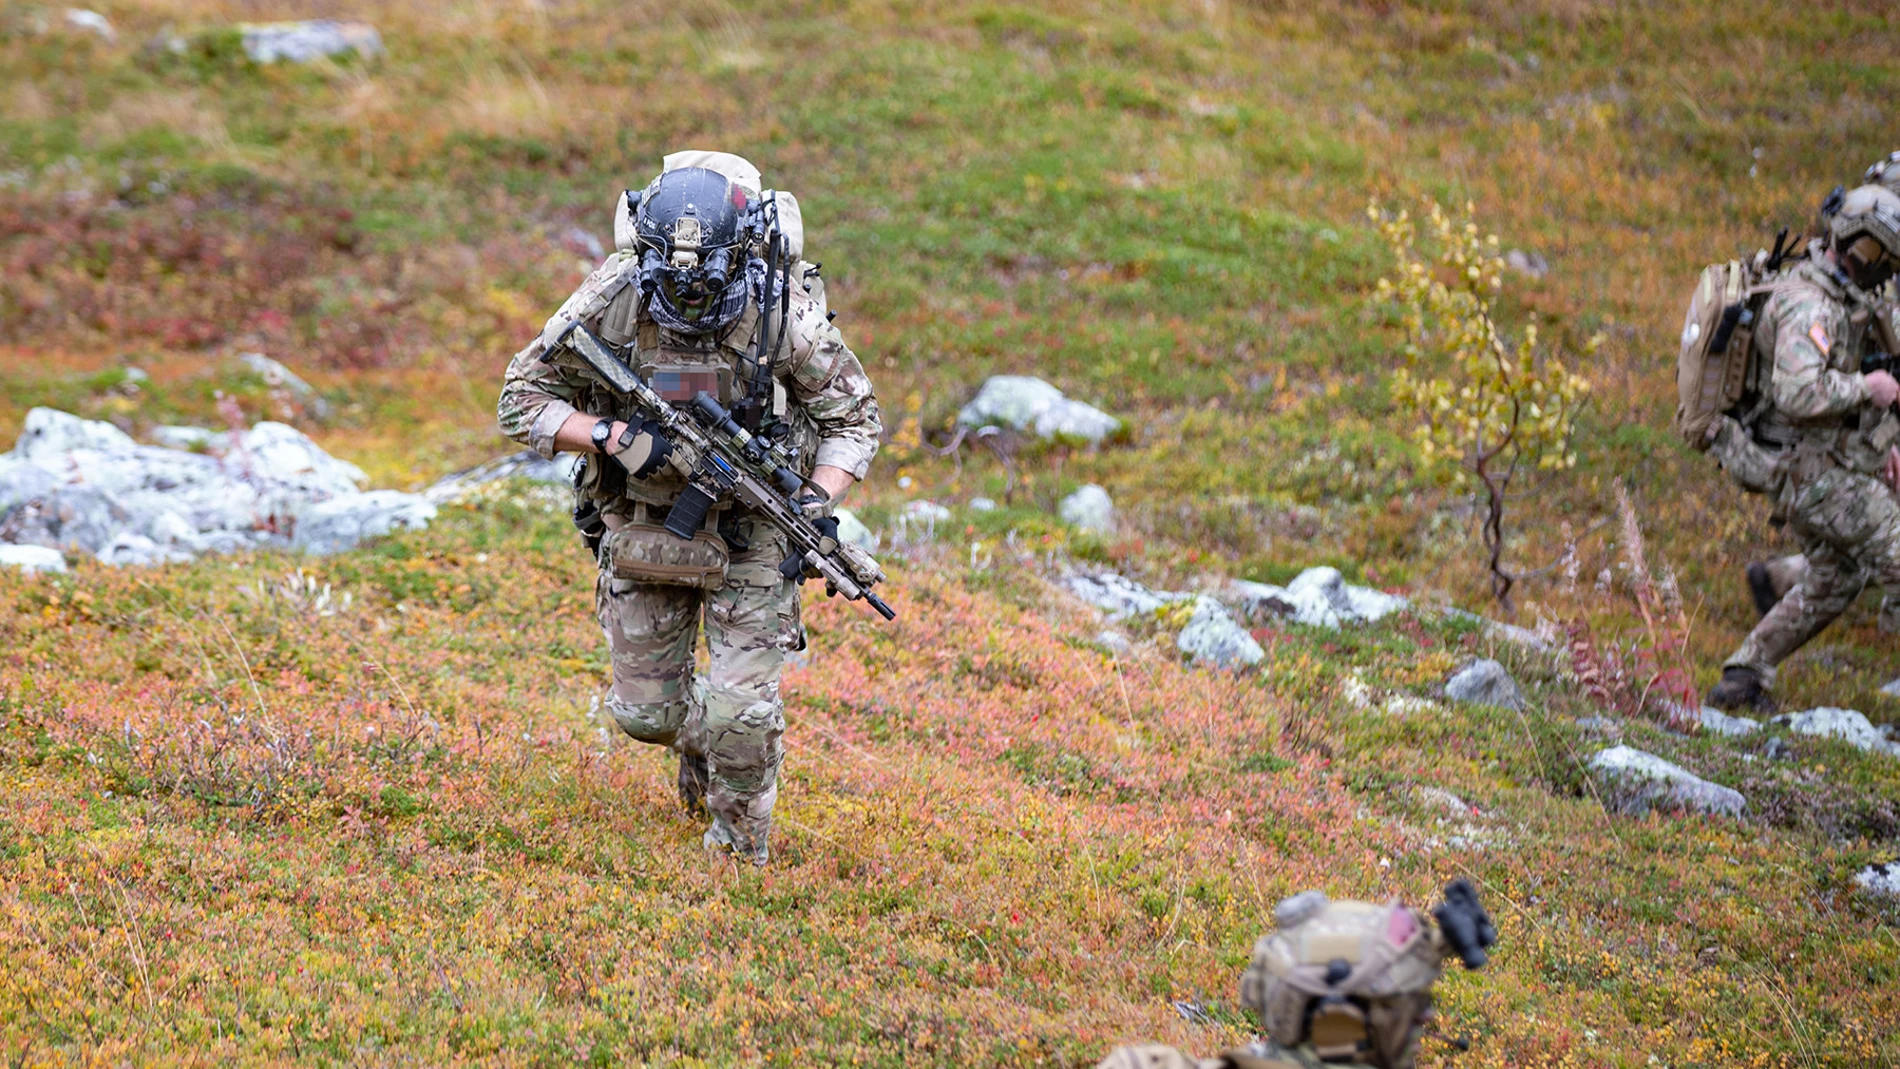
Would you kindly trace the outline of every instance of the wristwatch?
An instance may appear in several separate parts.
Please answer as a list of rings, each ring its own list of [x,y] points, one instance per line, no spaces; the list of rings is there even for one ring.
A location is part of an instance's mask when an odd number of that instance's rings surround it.
[[[591,443],[596,453],[604,453],[606,445],[611,437],[613,421],[609,419],[603,418],[593,427],[590,436]]]

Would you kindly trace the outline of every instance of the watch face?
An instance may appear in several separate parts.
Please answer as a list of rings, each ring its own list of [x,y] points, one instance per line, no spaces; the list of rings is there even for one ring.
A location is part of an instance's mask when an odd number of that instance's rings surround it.
[[[603,419],[596,424],[591,433],[591,440],[596,449],[602,448],[608,440],[611,434],[611,422]]]

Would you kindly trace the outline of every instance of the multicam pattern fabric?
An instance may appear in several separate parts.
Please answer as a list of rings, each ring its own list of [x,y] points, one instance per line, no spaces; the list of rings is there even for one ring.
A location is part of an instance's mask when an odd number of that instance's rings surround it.
[[[707,841],[762,864],[765,860],[785,725],[778,683],[786,653],[802,646],[797,587],[776,571],[789,549],[771,529],[742,519],[738,526],[751,547],[732,556],[724,585],[712,590],[620,579],[603,570],[596,586],[599,614],[612,654],[612,691],[606,705],[624,731],[639,741],[676,748],[688,764],[706,761],[705,805],[715,820]],[[716,338],[684,337],[663,329],[640,307],[634,255],[617,251],[589,276],[535,339],[509,363],[497,411],[501,432],[551,458],[557,431],[575,411],[622,420],[635,414],[630,403],[610,393],[576,357],[551,343],[575,321],[587,325],[639,366],[717,366],[741,384],[760,312],[752,301],[726,334]],[[804,468],[832,465],[862,479],[875,455],[882,427],[875,392],[861,364],[813,296],[794,285],[782,342],[770,356],[770,372],[785,401],[782,417],[804,455]],[[656,522],[684,485],[670,469],[645,480],[603,479],[608,465],[589,465],[591,481],[584,487],[611,528],[638,521]],[[702,620],[711,654],[709,672],[696,689],[693,653]]]
[[[1806,569],[1801,579],[1756,626],[1725,666],[1753,668],[1768,685],[1773,682],[1776,666],[1829,625],[1849,607],[1869,580],[1879,583],[1885,592],[1879,626],[1886,633],[1900,633],[1900,502],[1883,478],[1839,469],[1806,486],[1789,508],[1788,527],[1803,546]]]
[[[773,356],[773,376],[786,390],[788,403],[813,424],[818,434],[812,464],[836,466],[862,479],[877,449],[882,427],[875,392],[861,364],[811,295],[794,285],[785,340]],[[596,328],[612,303],[639,300],[629,289],[637,264],[631,253],[615,252],[565,302],[540,335],[510,361],[497,411],[500,432],[551,458],[555,432],[578,409],[594,415],[623,417],[633,412],[604,392],[581,361],[558,352],[552,362],[542,361],[555,339],[574,321]],[[758,320],[757,308],[749,305],[716,354],[724,360],[740,357]],[[701,340],[658,331],[653,346],[667,352],[696,352],[705,348]]]
[[[1880,583],[1886,595],[1881,614],[1882,630],[1900,630],[1900,501],[1880,473],[1889,451],[1900,438],[1900,416],[1872,405],[1858,365],[1868,341],[1866,317],[1850,315],[1849,291],[1818,259],[1799,266],[1763,311],[1773,344],[1775,409],[1793,428],[1795,439],[1778,505],[1808,562],[1805,577],[1755,628],[1725,666],[1751,668],[1772,685],[1776,666],[1845,611],[1868,579]]]
[[[675,748],[688,761],[703,759],[709,771],[705,806],[729,833],[736,853],[759,862],[765,861],[785,724],[778,685],[786,654],[803,646],[797,586],[780,575],[777,567],[790,550],[778,532],[750,523],[741,525],[752,547],[733,557],[725,586],[713,591],[623,581],[602,570],[597,581],[597,611],[612,654],[612,689],[604,705],[625,732],[638,741]],[[694,652],[702,618],[710,654],[710,669],[703,680],[695,680]]]

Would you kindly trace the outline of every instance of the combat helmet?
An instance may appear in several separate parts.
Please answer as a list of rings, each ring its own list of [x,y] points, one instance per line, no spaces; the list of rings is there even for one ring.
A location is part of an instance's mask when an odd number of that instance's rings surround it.
[[[1307,1047],[1324,1062],[1363,1062],[1381,1069],[1412,1069],[1416,1062],[1419,1039],[1432,1011],[1432,989],[1448,953],[1457,952],[1471,969],[1485,963],[1485,948],[1495,941],[1495,931],[1468,883],[1457,881],[1446,889],[1446,903],[1431,918],[1399,902],[1333,901],[1314,890],[1283,900],[1275,911],[1278,930],[1258,941],[1241,982],[1241,999],[1258,1013],[1269,1038],[1285,1047]]]
[[[679,333],[698,335],[721,330],[732,324],[745,309],[748,220],[753,196],[725,175],[704,167],[687,167],[663,172],[640,194],[631,221],[631,243],[640,253],[639,285],[647,308],[661,326]]]
[[[1900,194],[1900,150],[1895,150],[1868,167],[1862,177],[1862,185],[1879,185]]]
[[[1882,184],[1866,184],[1847,192],[1838,209],[1828,220],[1830,245],[1841,265],[1860,287],[1871,289],[1882,284],[1900,268],[1900,195]]]

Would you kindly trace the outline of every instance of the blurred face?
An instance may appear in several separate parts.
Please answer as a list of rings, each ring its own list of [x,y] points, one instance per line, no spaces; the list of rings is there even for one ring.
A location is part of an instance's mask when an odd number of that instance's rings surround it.
[[[1857,285],[1865,289],[1877,288],[1893,276],[1895,267],[1894,259],[1879,241],[1870,235],[1863,234],[1845,245],[1840,256],[1841,263]]]

